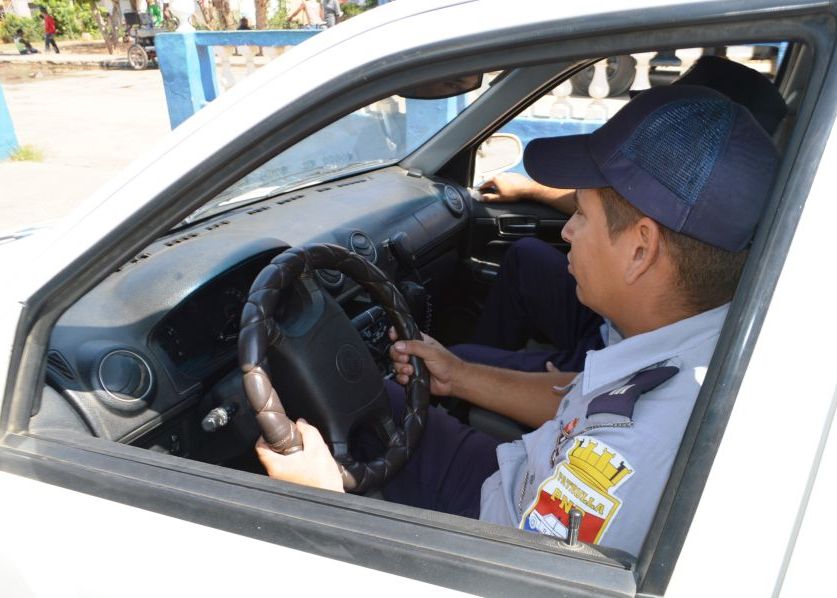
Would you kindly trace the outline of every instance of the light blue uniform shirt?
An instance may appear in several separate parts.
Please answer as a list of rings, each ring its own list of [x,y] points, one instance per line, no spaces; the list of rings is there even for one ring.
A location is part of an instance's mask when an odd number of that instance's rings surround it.
[[[587,353],[584,372],[575,379],[554,418],[516,442],[499,445],[497,452],[499,470],[483,483],[480,519],[565,538],[567,514],[573,505],[583,511],[580,539],[586,542],[606,545],[638,555],[651,523],[729,307],[725,305],[659,329],[623,340],[615,334],[606,348]],[[655,375],[663,372],[665,381],[636,397],[644,379]],[[632,413],[624,414],[626,404],[632,408]],[[621,409],[609,409],[608,405],[622,405]]]

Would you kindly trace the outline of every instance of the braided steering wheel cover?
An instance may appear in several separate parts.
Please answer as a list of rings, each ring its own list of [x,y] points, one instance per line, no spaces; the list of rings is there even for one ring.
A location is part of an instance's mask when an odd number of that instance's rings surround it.
[[[401,339],[421,339],[421,334],[401,293],[381,270],[360,256],[334,244],[313,244],[287,250],[278,255],[262,270],[253,283],[242,314],[238,345],[244,388],[266,440],[275,451],[286,454],[299,450],[303,446],[297,428],[287,416],[270,378],[267,357],[268,346],[281,340],[281,332],[273,317],[282,291],[303,274],[318,268],[336,269],[353,279],[371,294],[385,310]],[[388,439],[388,445],[383,455],[369,462],[360,462],[347,455],[338,462],[345,490],[359,493],[378,486],[404,465],[417,446],[424,429],[429,401],[429,374],[422,360],[414,357],[410,359],[415,372],[406,387],[406,410],[402,421]]]

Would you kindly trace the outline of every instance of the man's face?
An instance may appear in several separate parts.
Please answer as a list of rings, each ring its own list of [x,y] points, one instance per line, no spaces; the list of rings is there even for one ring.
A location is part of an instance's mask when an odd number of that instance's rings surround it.
[[[577,209],[562,231],[562,238],[572,245],[568,255],[569,263],[569,273],[575,278],[577,285],[576,293],[581,302],[599,314],[610,317],[624,289],[624,268],[627,262],[625,243],[619,243],[625,235],[619,235],[615,240],[611,240],[600,194],[597,189],[581,189],[576,192]]]

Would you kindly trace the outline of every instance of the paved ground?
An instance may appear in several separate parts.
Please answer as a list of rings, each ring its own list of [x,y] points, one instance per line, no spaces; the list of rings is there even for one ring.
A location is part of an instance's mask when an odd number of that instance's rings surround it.
[[[62,217],[84,198],[152,146],[170,131],[161,77],[158,70],[136,71],[99,69],[63,71],[38,65],[23,65],[0,62],[0,80],[20,144],[32,146],[43,152],[43,162],[16,162],[0,161],[0,234],[40,222]]]
[[[112,56],[107,53],[102,42],[61,42],[61,54],[19,55],[12,44],[0,44],[0,79],[19,143],[32,146],[43,153],[43,162],[26,162],[0,161],[0,235],[29,226],[63,217],[76,205],[135,159],[151,149],[170,129],[161,75],[155,67],[142,71],[128,71],[125,47],[118,48]],[[244,57],[231,57],[236,78],[245,76]],[[270,61],[270,56],[255,58],[256,66]]]

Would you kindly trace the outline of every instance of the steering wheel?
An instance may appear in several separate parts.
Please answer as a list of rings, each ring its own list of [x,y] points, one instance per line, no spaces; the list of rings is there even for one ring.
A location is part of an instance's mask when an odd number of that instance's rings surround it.
[[[363,340],[339,304],[315,282],[312,271],[318,268],[338,270],[361,285],[384,308],[400,339],[420,339],[421,335],[400,292],[381,270],[360,256],[336,245],[314,244],[287,250],[274,258],[254,280],[242,313],[238,344],[244,389],[266,441],[274,451],[287,455],[302,449],[302,439],[288,415],[296,418],[302,415],[321,432],[330,445],[347,491],[360,493],[379,486],[402,467],[417,446],[424,428],[429,400],[429,376],[422,359],[410,358],[415,373],[406,387],[407,401],[403,420],[397,423],[393,420],[382,377]],[[386,445],[383,455],[369,460],[356,459],[349,449],[350,439],[361,424],[372,424]]]

